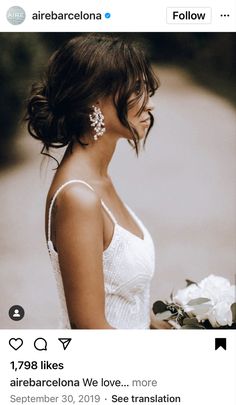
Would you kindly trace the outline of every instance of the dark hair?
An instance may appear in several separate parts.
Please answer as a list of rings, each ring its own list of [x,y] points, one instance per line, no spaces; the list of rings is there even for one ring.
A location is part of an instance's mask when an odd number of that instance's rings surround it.
[[[148,95],[153,95],[158,87],[158,82],[142,49],[137,45],[111,34],[89,34],[81,35],[70,40],[56,51],[50,59],[47,71],[44,77],[40,82],[33,84],[30,97],[27,103],[26,121],[28,121],[28,131],[35,138],[43,142],[42,154],[47,155],[44,150],[48,152],[50,147],[59,148],[70,144],[71,150],[75,140],[84,146],[83,135],[90,127],[89,116],[93,102],[104,96],[113,95],[113,100],[120,122],[132,132],[133,139],[128,142],[135,148],[137,155],[139,148],[139,139],[137,131],[129,123],[127,117],[128,110],[131,106],[129,101],[130,97],[136,90],[138,82],[140,89],[131,105],[137,101],[145,94],[144,100],[139,113],[143,111],[147,102]],[[151,121],[150,129],[153,124],[153,118],[150,113]],[[144,145],[146,140],[145,136]]]

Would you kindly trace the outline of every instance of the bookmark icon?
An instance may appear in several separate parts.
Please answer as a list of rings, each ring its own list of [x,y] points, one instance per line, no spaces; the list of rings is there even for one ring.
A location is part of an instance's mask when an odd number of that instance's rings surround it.
[[[216,350],[220,348],[224,349],[225,351],[227,348],[227,343],[226,338],[215,338],[215,350]]]
[[[62,343],[64,351],[65,350],[66,350],[72,339],[73,338],[58,338],[58,340]]]

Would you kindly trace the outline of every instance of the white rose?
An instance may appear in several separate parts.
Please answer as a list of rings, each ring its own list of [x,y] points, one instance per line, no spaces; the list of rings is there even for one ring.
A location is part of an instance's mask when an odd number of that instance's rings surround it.
[[[232,314],[229,303],[224,302],[219,302],[213,307],[212,311],[210,311],[208,319],[213,327],[226,326],[226,325],[231,326],[232,324]]]
[[[218,327],[227,325],[232,326],[232,319],[231,304],[236,302],[235,286],[230,284],[228,280],[222,277],[211,275],[201,281],[198,285],[192,284],[184,289],[178,291],[174,298],[174,302],[175,302],[183,307],[190,317],[196,316],[199,322],[208,319],[213,327]],[[199,304],[193,304],[189,305],[190,301],[199,298],[207,298],[211,301]]]
[[[173,299],[175,303],[179,304],[179,305],[183,306],[184,310],[191,317],[196,315],[199,321],[205,319],[207,319],[206,314],[209,310],[210,307],[212,306],[210,302],[204,303],[199,305],[195,305],[193,306],[188,304],[191,300],[199,298],[208,298],[203,295],[201,290],[198,285],[194,284],[190,285],[184,289],[179,290]]]
[[[210,299],[215,303],[221,301],[223,297],[225,298],[226,296],[231,295],[230,288],[231,288],[229,280],[220,276],[210,275],[202,280],[198,285],[201,290],[201,294],[205,297]]]
[[[187,287],[183,289],[179,290],[178,290],[177,294],[173,297],[174,302],[178,304],[183,306],[187,304],[190,300],[200,297],[200,295],[199,295],[201,291],[199,287],[195,284],[192,284]]]

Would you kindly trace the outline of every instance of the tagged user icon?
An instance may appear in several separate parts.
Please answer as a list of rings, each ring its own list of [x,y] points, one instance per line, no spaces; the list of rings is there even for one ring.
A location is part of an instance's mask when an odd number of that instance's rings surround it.
[[[19,305],[13,305],[9,310],[9,312],[8,313],[10,318],[14,321],[20,321],[24,316],[25,312],[23,307]]]

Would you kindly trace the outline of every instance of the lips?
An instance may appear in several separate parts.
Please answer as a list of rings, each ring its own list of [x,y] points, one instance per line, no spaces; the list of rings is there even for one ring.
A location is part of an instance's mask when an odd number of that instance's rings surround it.
[[[140,121],[142,125],[146,126],[144,127],[149,127],[151,122],[150,118],[147,118],[147,119]]]

